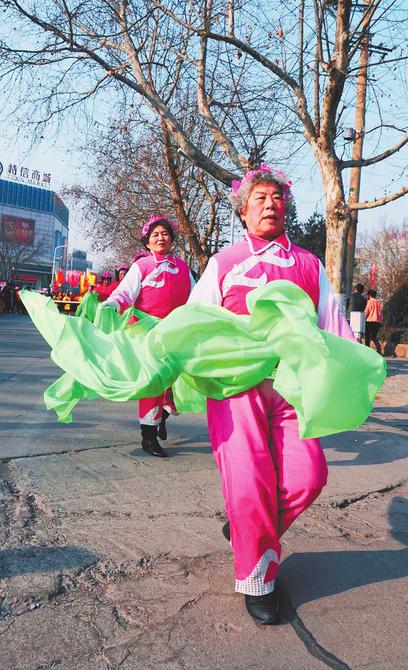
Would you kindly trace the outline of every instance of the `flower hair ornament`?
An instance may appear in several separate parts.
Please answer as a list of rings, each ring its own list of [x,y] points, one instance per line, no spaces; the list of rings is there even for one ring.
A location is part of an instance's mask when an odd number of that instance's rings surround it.
[[[148,233],[149,229],[153,224],[162,222],[169,224],[175,233],[179,232],[178,231],[178,224],[176,221],[172,221],[168,219],[164,216],[156,216],[152,215],[144,224],[141,230],[141,236],[145,238]]]
[[[293,182],[287,178],[287,177],[283,172],[263,163],[258,168],[248,171],[241,180],[232,180],[231,185],[231,194],[233,195],[237,194],[241,187],[253,180],[253,178],[264,173],[270,175],[271,180],[276,181],[283,189],[285,199],[288,199],[292,197],[290,190]]]

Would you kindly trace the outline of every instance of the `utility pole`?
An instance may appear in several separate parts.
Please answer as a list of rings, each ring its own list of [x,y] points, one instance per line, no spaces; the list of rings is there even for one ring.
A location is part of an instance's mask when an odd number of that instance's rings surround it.
[[[360,51],[358,80],[357,81],[356,103],[355,132],[352,159],[360,161],[362,157],[365,128],[366,99],[367,89],[367,75],[369,56],[369,37],[367,34],[362,41]],[[358,210],[351,210],[351,224],[347,241],[346,276],[346,289],[348,296],[351,292],[352,286],[358,218]],[[348,205],[359,202],[361,178],[361,167],[351,167],[349,196]]]

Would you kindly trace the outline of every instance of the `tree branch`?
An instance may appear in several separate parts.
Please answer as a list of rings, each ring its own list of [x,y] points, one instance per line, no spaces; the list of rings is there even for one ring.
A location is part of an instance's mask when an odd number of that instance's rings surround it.
[[[403,196],[408,193],[408,185],[403,187],[397,192],[379,199],[376,199],[372,201],[361,202],[352,204],[349,205],[350,210],[356,210],[371,209],[377,207],[382,206]]]
[[[397,152],[405,145],[408,143],[408,131],[401,140],[392,148],[380,154],[369,159],[356,160],[342,161],[340,164],[341,169],[356,167],[365,167],[379,162],[387,158]]]
[[[161,4],[158,0],[151,0],[158,9],[188,30],[198,35],[205,36],[209,39],[229,44],[235,47],[240,51],[249,55],[284,82],[287,86],[293,90],[297,98],[297,107],[296,112],[305,126],[306,130],[310,137],[314,137],[315,133],[315,129],[307,107],[307,101],[297,81],[275,63],[244,42],[231,35],[224,35],[193,26],[180,18]]]
[[[239,153],[233,143],[221,129],[217,123],[209,108],[206,96],[206,83],[207,49],[207,39],[204,34],[201,38],[201,56],[198,60],[197,66],[198,72],[197,94],[198,100],[198,106],[199,112],[207,126],[210,130],[215,140],[234,164],[240,169],[249,167],[247,159]],[[209,28],[210,16],[205,15],[205,19],[206,27]]]
[[[336,112],[343,92],[348,64],[349,26],[350,22],[351,0],[338,0],[336,19],[335,50],[329,74],[329,80],[324,97],[322,112],[321,127],[321,134],[323,135],[327,150],[331,147],[334,140],[335,132],[335,122]]]

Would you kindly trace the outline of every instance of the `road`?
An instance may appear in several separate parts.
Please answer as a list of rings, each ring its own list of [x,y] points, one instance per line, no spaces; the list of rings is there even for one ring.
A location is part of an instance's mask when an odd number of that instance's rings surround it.
[[[225,518],[219,476],[212,459],[204,416],[185,415],[169,422],[169,459],[150,458],[141,451],[134,403],[84,402],[74,411],[74,424],[61,426],[44,407],[41,394],[59,373],[49,358],[48,348],[25,315],[0,316],[0,667],[5,670],[51,669],[86,670],[157,668],[173,669],[300,670],[319,668],[395,670],[408,667],[408,641],[405,628],[408,617],[408,445],[407,436],[408,360],[389,361],[389,377],[378,397],[372,415],[361,429],[324,439],[331,479],[320,499],[284,536],[284,558],[280,573],[284,621],[279,627],[257,627],[245,612],[241,595],[233,593],[233,570],[230,550],[220,531]]]

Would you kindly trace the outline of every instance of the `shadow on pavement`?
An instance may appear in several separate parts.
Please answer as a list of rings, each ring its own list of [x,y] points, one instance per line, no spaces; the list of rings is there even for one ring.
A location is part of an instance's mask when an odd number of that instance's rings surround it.
[[[175,444],[163,442],[161,444],[166,451],[169,458],[179,455],[194,454],[211,454],[212,451],[209,443],[204,445],[195,445],[188,440],[179,441]],[[144,452],[140,446],[129,452],[129,455],[137,458],[142,457],[146,457],[146,452]]]
[[[408,441],[405,436],[384,430],[384,422],[377,422],[383,425],[378,430],[350,431],[346,433],[339,433],[323,439],[323,445],[325,449],[332,449],[339,453],[350,454],[350,458],[339,460],[327,460],[328,465],[334,467],[368,465],[388,463],[408,458]],[[396,425],[395,428],[403,429],[402,426]]]
[[[357,551],[302,553],[293,554],[283,562],[280,568],[280,577],[288,589],[294,607],[315,600],[367,585],[408,577],[408,548],[376,551],[366,550]],[[391,524],[391,534],[393,538],[407,546],[408,542],[408,499],[401,497],[394,497],[391,503],[388,516]]]
[[[391,360],[387,358],[387,376],[390,377],[398,375],[403,375],[408,374],[408,360],[404,360],[400,359],[396,360],[392,359]]]
[[[0,550],[0,579],[10,578],[31,573],[37,573],[60,572],[75,568],[83,569],[95,564],[99,561],[100,557],[84,548],[74,546],[58,547],[39,547],[29,546],[21,548],[12,548]]]
[[[368,420],[372,420],[373,418],[373,414],[378,413],[396,413],[407,414],[408,412],[408,405],[403,405],[405,406],[392,407],[388,406],[380,407],[382,406],[377,406],[372,409],[370,416]]]
[[[51,423],[46,423],[38,421],[33,423],[0,422],[0,431],[23,431],[25,430],[30,431],[36,428],[42,431],[49,430],[62,430],[74,432],[79,430],[96,427],[96,423],[81,423],[77,421],[71,424],[58,424],[56,421]]]

